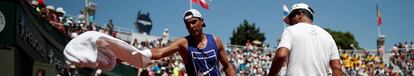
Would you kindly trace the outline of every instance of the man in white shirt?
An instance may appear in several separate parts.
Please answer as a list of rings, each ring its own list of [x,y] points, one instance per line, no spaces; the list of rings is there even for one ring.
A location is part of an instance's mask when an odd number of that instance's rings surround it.
[[[335,42],[331,35],[322,28],[316,25],[313,25],[313,11],[307,4],[299,3],[292,6],[292,9],[289,14],[284,20],[285,23],[292,25],[284,30],[283,34],[271,66],[270,72],[269,76],[276,76],[279,71],[288,57],[288,63],[286,71],[286,76],[326,76],[332,73],[333,76],[342,76],[340,60],[338,50],[336,46]]]

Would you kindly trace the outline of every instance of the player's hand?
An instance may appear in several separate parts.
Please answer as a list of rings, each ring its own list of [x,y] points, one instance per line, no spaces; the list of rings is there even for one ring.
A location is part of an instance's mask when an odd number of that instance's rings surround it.
[[[114,68],[116,64],[116,57],[114,53],[113,53],[111,48],[109,48],[109,44],[104,40],[102,39],[98,39],[96,42],[98,48],[97,63],[96,61],[97,65],[97,68],[104,70],[110,70]]]
[[[111,37],[102,33],[92,31],[90,32],[86,32],[73,39],[66,45],[64,50],[64,54],[67,60],[66,63],[70,66],[74,66],[78,68],[86,67],[91,68],[95,68],[105,70],[110,70],[114,68],[116,64],[116,58],[117,58],[110,47],[109,48],[110,44],[102,38],[107,37]]]

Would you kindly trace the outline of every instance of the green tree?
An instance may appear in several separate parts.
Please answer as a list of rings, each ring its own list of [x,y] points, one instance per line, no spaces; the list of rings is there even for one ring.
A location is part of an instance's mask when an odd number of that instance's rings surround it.
[[[243,23],[238,26],[236,30],[233,30],[232,37],[230,37],[231,43],[233,45],[243,45],[245,44],[247,40],[253,41],[254,40],[258,40],[262,42],[264,42],[266,38],[265,39],[264,33],[260,32],[260,29],[256,27],[255,23],[250,23],[246,20],[245,19]]]
[[[331,34],[334,39],[336,43],[338,48],[345,49],[354,49],[351,46],[352,43],[354,45],[356,49],[360,48],[357,41],[355,40],[354,35],[349,32],[346,32],[336,31],[326,28],[324,28],[325,30]]]

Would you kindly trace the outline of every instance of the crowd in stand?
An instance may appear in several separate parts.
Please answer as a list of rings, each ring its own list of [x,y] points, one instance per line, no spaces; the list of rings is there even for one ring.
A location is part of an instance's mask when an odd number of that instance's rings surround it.
[[[408,75],[414,75],[414,45],[412,41],[411,41],[409,45],[408,42],[404,42],[404,44],[401,42],[397,43],[399,44],[394,44],[393,48],[392,49],[392,55],[390,59],[393,64],[395,64],[402,70],[403,74]]]
[[[414,59],[414,46],[412,41],[409,45],[407,41],[404,44],[400,42],[400,43],[394,45],[391,52],[392,52],[390,58],[390,62],[385,63],[382,54],[378,53],[373,54],[373,53],[366,52],[365,50],[361,52],[356,52],[352,50],[342,50],[341,57],[343,64],[344,73],[348,75],[354,76],[356,75],[369,76],[399,76],[410,76],[414,75],[414,65],[413,67]],[[398,68],[401,69],[401,73],[400,71],[396,71],[394,70]],[[392,66],[392,65],[396,65],[397,67]]]
[[[107,26],[107,27],[104,28],[99,26],[95,23],[93,22],[94,18],[93,16],[89,17],[85,17],[85,15],[83,11],[79,12],[82,14],[80,14],[76,17],[68,14],[64,11],[63,7],[59,7],[55,9],[56,8],[52,5],[46,5],[44,1],[45,0],[28,0],[28,1],[36,12],[44,19],[49,22],[50,25],[57,29],[68,37],[74,38],[75,37],[84,32],[89,31],[99,31],[105,33],[106,33],[115,37],[116,35],[116,31],[113,31],[113,27],[112,20],[110,20]],[[87,18],[89,22],[85,22]]]
[[[138,76],[185,76],[186,74],[184,65],[181,58],[178,54],[173,54],[172,56],[166,57],[159,60],[153,60],[151,65],[146,68],[142,68],[138,69]]]
[[[55,8],[53,5],[46,5],[44,0],[27,0],[27,1],[38,15],[48,22],[54,29],[56,29],[67,37],[74,38],[86,31],[97,31],[116,37],[117,31],[113,30],[114,26],[111,19],[109,22],[106,27],[102,27],[93,22],[94,17],[90,16],[91,17],[86,17],[84,12],[82,10],[78,16],[72,16],[66,13],[62,7]],[[71,75],[72,76],[76,76],[80,73],[78,71],[74,69],[69,68],[65,70],[60,70],[58,73],[59,76]],[[88,23],[86,20],[87,18],[89,21]],[[101,71],[99,69],[95,72]],[[45,27],[49,27],[51,26],[47,26]]]
[[[141,76],[184,76],[186,72],[185,71],[184,64],[181,62],[183,62],[181,58],[178,54],[179,53],[176,53],[170,56],[166,57],[165,57],[159,60],[152,60],[152,64],[146,68],[137,68],[138,70],[138,75]],[[138,41],[138,39],[134,39],[130,44],[139,49],[145,49],[157,47],[163,47],[167,46],[170,42],[169,40],[167,43],[163,43],[163,38],[161,38],[151,41]],[[128,65],[128,63],[123,62],[123,63]]]
[[[340,50],[342,51],[340,56],[342,61],[343,70],[346,75],[357,76],[382,76],[389,75],[387,76],[394,75],[396,74],[392,72],[393,68],[389,63],[385,63],[381,55],[376,53],[374,54],[370,53],[365,50],[364,50],[361,52],[357,52],[353,50]]]
[[[258,47],[258,45],[253,44],[250,42],[248,40],[244,47],[230,46],[228,51],[227,49],[228,57],[230,59],[230,63],[232,63],[238,75],[245,76],[264,76],[268,74],[271,65],[273,54],[270,50],[265,47]]]

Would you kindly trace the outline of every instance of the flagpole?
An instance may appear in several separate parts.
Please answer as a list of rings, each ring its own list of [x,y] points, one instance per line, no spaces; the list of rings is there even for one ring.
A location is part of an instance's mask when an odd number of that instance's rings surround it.
[[[377,26],[378,36],[379,38],[381,34],[380,31],[380,26],[382,22],[381,20],[381,23],[378,23],[378,19],[379,13],[378,14],[379,11],[378,2],[376,3],[376,7],[377,21],[378,25]]]
[[[380,34],[380,26],[377,27],[378,33],[378,37],[382,36]]]
[[[192,0],[188,0],[190,1],[189,5],[191,10],[192,8]]]

